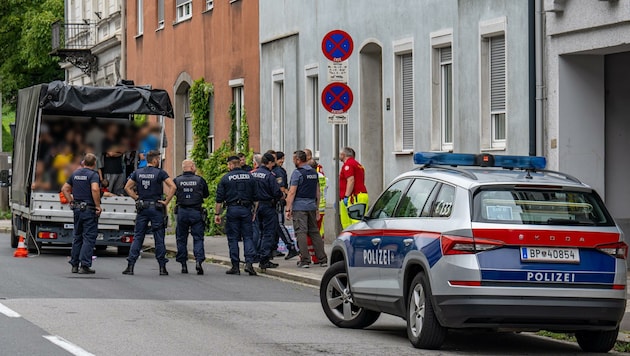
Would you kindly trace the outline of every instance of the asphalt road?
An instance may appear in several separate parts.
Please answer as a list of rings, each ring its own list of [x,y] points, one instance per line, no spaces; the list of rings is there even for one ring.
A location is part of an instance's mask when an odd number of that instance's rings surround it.
[[[225,276],[226,267],[206,265],[206,274],[200,277],[195,274],[181,275],[177,264],[173,260],[168,264],[170,276],[159,276],[156,260],[148,253],[136,265],[136,276],[125,276],[120,273],[126,265],[125,259],[115,255],[115,250],[100,252],[94,263],[95,275],[71,274],[67,260],[68,250],[46,251],[40,256],[21,259],[12,257],[8,236],[0,234],[0,355],[223,355],[315,355],[319,354],[364,355],[398,354],[403,355],[571,355],[582,354],[577,345],[526,334],[451,332],[441,351],[414,350],[407,340],[404,323],[401,319],[384,316],[368,330],[347,330],[334,327],[325,317],[320,308],[317,289],[266,277]],[[73,350],[66,351],[52,341]]]

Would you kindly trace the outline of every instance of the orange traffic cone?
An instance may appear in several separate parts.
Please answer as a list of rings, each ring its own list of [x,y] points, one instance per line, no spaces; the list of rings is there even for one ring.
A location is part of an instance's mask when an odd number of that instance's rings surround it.
[[[15,257],[23,258],[28,257],[28,251],[25,245],[24,237],[22,236],[20,236],[18,246],[14,254],[14,258]]]

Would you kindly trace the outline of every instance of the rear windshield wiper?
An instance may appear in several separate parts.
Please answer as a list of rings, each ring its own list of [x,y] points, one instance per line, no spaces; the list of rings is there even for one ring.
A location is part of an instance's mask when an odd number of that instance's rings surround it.
[[[590,221],[581,221],[568,219],[550,218],[547,220],[547,224],[552,225],[578,225],[591,226],[595,225],[595,223]]]

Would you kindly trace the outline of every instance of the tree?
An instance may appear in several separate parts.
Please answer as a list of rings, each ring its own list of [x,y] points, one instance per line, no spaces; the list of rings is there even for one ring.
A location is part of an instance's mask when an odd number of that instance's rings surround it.
[[[15,107],[18,89],[36,84],[64,78],[64,72],[58,65],[59,58],[50,56],[51,46],[51,24],[58,20],[63,20],[64,14],[64,0],[56,0],[35,1],[30,0],[1,0],[0,5],[0,88],[5,102]]]

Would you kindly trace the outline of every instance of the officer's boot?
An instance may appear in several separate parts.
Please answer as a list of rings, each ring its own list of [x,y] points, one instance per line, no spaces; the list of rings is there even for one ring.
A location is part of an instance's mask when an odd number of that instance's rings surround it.
[[[240,275],[239,263],[237,261],[236,263],[232,263],[232,267],[230,270],[226,271],[226,274],[233,275]]]
[[[134,264],[128,264],[127,268],[122,272],[122,274],[129,275],[133,275],[134,273]]]
[[[186,262],[183,262],[181,263],[182,267],[181,272],[182,274],[186,274],[188,273],[187,264]]]
[[[159,275],[161,276],[168,275],[168,271],[166,269],[165,265],[160,265],[159,270]]]
[[[202,267],[202,262],[198,261],[197,263],[196,261],[196,270],[198,275],[203,275],[204,273],[204,271]]]
[[[244,269],[244,271],[249,273],[250,276],[254,276],[257,275],[256,271],[255,271],[253,266],[252,263],[246,263],[246,265]]]

